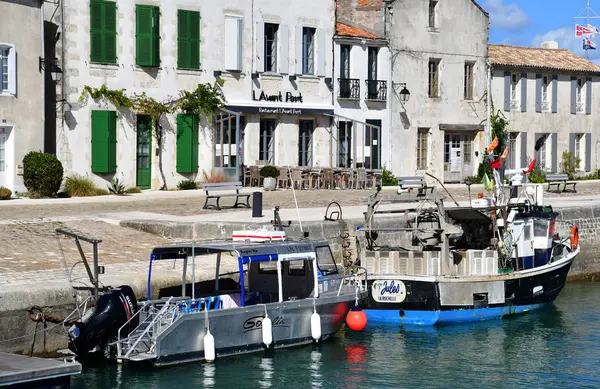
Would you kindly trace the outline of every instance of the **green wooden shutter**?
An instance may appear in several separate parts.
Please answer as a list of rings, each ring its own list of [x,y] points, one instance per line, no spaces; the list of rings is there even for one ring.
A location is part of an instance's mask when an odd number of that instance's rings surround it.
[[[139,66],[154,66],[154,60],[153,39],[154,37],[153,28],[154,8],[156,7],[145,5],[138,5],[136,7],[136,64]]]
[[[199,12],[189,12],[189,48],[190,68],[195,69],[200,69],[200,16]]]
[[[198,173],[198,118],[194,115],[189,115],[179,114],[177,117],[177,146],[176,167],[177,173]]]
[[[117,63],[116,44],[116,34],[117,36],[116,28],[117,20],[116,3],[112,1],[105,1],[103,4],[103,20],[104,34],[103,32],[104,40],[103,45],[104,50],[103,61],[105,63]]]
[[[107,116],[107,121],[108,129],[107,127],[108,137],[108,165],[109,173],[115,173],[117,170],[117,146],[116,123],[116,111],[108,111]]]
[[[90,4],[90,43],[91,47],[90,58],[91,62],[103,62],[103,46],[104,39],[102,19],[104,6],[101,1],[92,0]]]
[[[177,53],[178,61],[178,68],[190,68],[190,63],[188,47],[189,47],[189,41],[188,12],[183,10],[178,10],[178,27],[177,25],[178,33],[177,40],[178,48],[177,46],[178,55]]]
[[[178,68],[189,69],[200,69],[200,13],[195,11],[178,10]]]
[[[116,172],[116,111],[101,111],[93,110],[92,115],[91,135],[92,141],[92,164],[91,168],[93,173],[112,173]]]
[[[198,161],[199,131],[199,120],[198,116],[194,115],[192,117],[193,121],[192,122],[193,127],[192,128],[191,157],[192,170],[194,173],[198,173]]]
[[[161,46],[160,41],[160,11],[159,7],[153,7],[153,66],[156,67],[160,66],[160,50]]]

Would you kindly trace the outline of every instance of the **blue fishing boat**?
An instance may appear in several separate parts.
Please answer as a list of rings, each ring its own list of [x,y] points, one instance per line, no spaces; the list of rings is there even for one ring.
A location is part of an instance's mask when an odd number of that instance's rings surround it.
[[[359,228],[366,235],[366,244],[359,256],[359,264],[367,269],[369,276],[369,296],[360,304],[367,316],[369,326],[380,324],[405,325],[444,325],[500,318],[532,311],[551,306],[563,288],[572,263],[580,251],[578,227],[557,220],[557,213],[549,206],[543,204],[543,186],[526,182],[527,170],[518,169],[505,172],[512,185],[495,184],[492,196],[471,200],[468,206],[446,206],[433,187],[428,187],[423,178],[401,178],[399,191],[390,196],[379,191],[370,197],[364,225]],[[385,228],[375,219],[383,214],[396,217],[397,227]],[[387,203],[415,203],[410,209],[392,210],[381,206]],[[504,181],[498,168],[493,170],[496,184]]]

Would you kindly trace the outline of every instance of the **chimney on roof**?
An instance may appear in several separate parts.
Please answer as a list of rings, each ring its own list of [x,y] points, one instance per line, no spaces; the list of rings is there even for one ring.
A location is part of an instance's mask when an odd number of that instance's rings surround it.
[[[559,49],[558,42],[554,41],[546,41],[541,44],[541,45],[542,48],[547,49]]]

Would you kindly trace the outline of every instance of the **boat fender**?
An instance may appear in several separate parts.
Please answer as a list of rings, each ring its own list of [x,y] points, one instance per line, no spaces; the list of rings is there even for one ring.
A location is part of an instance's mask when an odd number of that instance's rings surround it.
[[[263,342],[268,348],[273,343],[272,326],[272,322],[267,313],[265,311],[265,316],[263,320],[262,321],[262,332]]]
[[[313,339],[318,342],[321,337],[322,333],[321,327],[320,316],[315,310],[313,314],[311,316],[311,334]]]
[[[347,324],[352,330],[357,331],[361,331],[366,327],[367,323],[367,317],[363,310],[359,307],[355,305],[348,313],[346,319]]]
[[[215,361],[216,356],[215,355],[215,347],[214,338],[209,329],[207,327],[207,332],[204,338],[204,347],[205,359],[207,362],[211,362]]]
[[[573,225],[571,231],[571,235],[570,239],[571,247],[572,250],[576,250],[578,246],[579,236],[578,229],[577,225]]]

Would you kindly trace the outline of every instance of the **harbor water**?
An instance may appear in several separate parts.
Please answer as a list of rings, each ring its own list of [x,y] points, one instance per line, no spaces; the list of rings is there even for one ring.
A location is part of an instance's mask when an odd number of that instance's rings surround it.
[[[83,373],[71,382],[74,389],[264,388],[459,388],[600,388],[600,283],[587,282],[583,283],[568,283],[552,308],[508,319],[437,328],[367,327],[366,331],[356,332],[346,329],[335,338],[317,345],[275,351],[272,355],[254,354],[218,360],[214,364],[196,363],[156,369],[122,366],[84,367]]]

